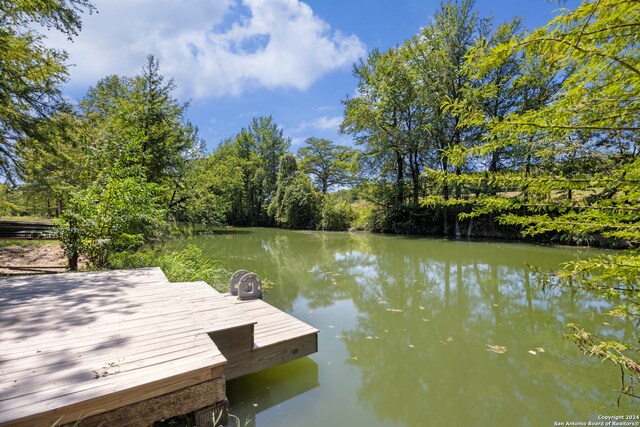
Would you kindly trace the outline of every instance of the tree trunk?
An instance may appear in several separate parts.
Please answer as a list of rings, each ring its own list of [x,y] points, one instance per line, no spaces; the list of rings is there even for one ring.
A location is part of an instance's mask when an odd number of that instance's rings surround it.
[[[443,234],[448,236],[448,210],[449,210],[448,206],[443,206]],[[449,200],[449,189],[448,182],[445,177],[443,185],[443,196],[446,202]],[[445,155],[441,160],[443,172],[448,173],[448,160]]]
[[[461,237],[460,227],[459,220],[458,215],[459,217],[459,208],[460,207],[456,206],[454,212],[455,210],[455,237],[458,239],[462,238]],[[455,185],[455,191],[456,199],[460,200],[461,196],[461,190],[460,186],[457,182]],[[461,173],[461,171],[460,167],[456,166],[455,171],[455,172],[458,177]]]
[[[77,252],[74,252],[68,259],[68,266],[69,270],[73,271],[77,271],[78,269],[78,260],[79,256]]]
[[[413,153],[411,160],[411,166],[413,189],[413,205],[414,209],[418,209],[419,205],[420,185],[420,173],[418,161],[418,157],[417,153]]]
[[[396,199],[397,207],[400,208],[404,203],[404,160],[400,151],[396,150],[397,175],[396,183],[397,187],[396,192]]]

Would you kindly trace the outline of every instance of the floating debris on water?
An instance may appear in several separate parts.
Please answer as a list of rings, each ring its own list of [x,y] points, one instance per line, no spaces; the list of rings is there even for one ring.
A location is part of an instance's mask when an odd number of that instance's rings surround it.
[[[507,349],[505,346],[495,345],[486,344],[488,348],[487,347],[487,351],[489,351],[500,354],[504,353],[508,350]]]

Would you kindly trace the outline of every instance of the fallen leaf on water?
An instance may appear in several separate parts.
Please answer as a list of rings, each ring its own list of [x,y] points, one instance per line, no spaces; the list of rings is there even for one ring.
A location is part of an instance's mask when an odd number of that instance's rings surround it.
[[[358,356],[356,354],[356,356],[349,358],[352,360],[357,361],[358,360]]]
[[[424,310],[426,308],[422,306],[419,306],[420,311],[421,310]]]
[[[367,336],[366,338],[367,340],[371,340],[375,338],[372,336]]]
[[[415,346],[411,344],[407,345],[411,348],[415,348]]]
[[[333,325],[329,325],[329,328],[335,328],[335,326]]]
[[[403,310],[402,309],[398,309],[390,308],[391,309],[386,309],[386,311],[393,312],[403,312]]]
[[[537,355],[537,352],[532,350],[530,350],[527,352],[533,355]]]
[[[537,350],[536,351],[540,353],[544,353],[545,352],[544,348],[539,347],[535,349]]]
[[[488,348],[487,347],[487,351],[489,351],[500,354],[504,353],[508,350],[507,349],[505,346],[494,345],[486,344]]]
[[[430,320],[425,318],[421,319],[426,322],[429,322]]]
[[[454,340],[451,336],[447,338],[447,342],[449,342],[449,343],[454,341]]]

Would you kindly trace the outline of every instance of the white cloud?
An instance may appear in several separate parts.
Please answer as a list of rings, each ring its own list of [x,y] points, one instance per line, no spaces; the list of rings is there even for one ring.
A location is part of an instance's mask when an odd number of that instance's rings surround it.
[[[343,118],[342,116],[331,117],[323,116],[313,121],[313,126],[319,129],[326,130],[335,130],[339,127],[342,122]]]
[[[161,72],[167,76],[174,77],[180,91],[187,96],[198,99],[226,95],[239,95],[253,88],[290,88],[305,90],[322,76],[352,63],[365,53],[364,45],[356,36],[343,34],[316,16],[308,5],[298,0],[142,0],[116,1],[112,0],[95,0],[99,14],[85,17],[83,31],[72,44],[66,43],[63,37],[50,33],[51,44],[65,48],[70,54],[70,62],[77,65],[71,69],[71,84],[88,85],[109,74],[133,75],[141,69],[147,54],[154,54],[160,61]]]
[[[331,117],[327,116],[323,116],[309,121],[302,121],[295,127],[288,129],[288,133],[297,134],[307,133],[311,130],[316,131],[337,131],[339,126],[343,120],[342,116]]]

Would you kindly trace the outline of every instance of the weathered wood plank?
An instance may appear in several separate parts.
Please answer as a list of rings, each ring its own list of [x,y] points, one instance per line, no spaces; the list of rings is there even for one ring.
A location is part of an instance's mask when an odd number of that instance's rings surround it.
[[[156,366],[151,366],[125,373],[93,379],[82,383],[64,385],[53,390],[45,390],[29,394],[28,399],[10,399],[3,401],[2,412],[0,412],[0,426],[4,420],[3,415],[8,412],[11,417],[18,418],[64,408],[68,406],[76,405],[85,411],[108,410],[173,391],[186,386],[200,383],[211,379],[212,371],[210,360],[204,352],[187,359],[173,361]],[[177,374],[167,375],[168,372],[180,372]],[[222,373],[222,364],[220,370],[220,377]]]
[[[97,415],[83,418],[80,426],[87,427],[122,426],[128,425],[135,426],[151,426],[154,422],[173,417],[177,414],[185,414],[201,410],[201,408],[213,408],[215,415],[223,411],[223,420],[229,407],[226,398],[226,389],[224,379],[218,378],[209,381],[120,408]],[[197,427],[203,427],[206,425],[198,422]],[[62,427],[75,427],[72,423]]]
[[[148,382],[125,391],[115,391],[106,394],[104,389],[92,400],[72,403],[46,411],[35,412],[29,411],[29,407],[19,409],[12,413],[13,417],[7,424],[0,413],[0,426],[10,425],[14,427],[49,427],[57,422],[58,424],[71,423],[80,418],[102,414],[120,408],[124,408],[153,398],[189,388],[216,379],[222,379],[222,367],[215,373],[216,377],[212,378],[211,372],[199,371],[188,372],[168,378],[157,380],[151,378]],[[167,404],[168,411],[170,416],[179,415],[171,405]],[[128,422],[122,425],[133,425]],[[219,392],[213,395],[218,397]],[[85,426],[84,421],[80,425]]]
[[[281,341],[273,345],[255,349],[249,353],[243,353],[233,360],[233,364],[229,363],[225,368],[225,378],[230,379],[253,373],[317,352],[317,334],[313,333],[308,335],[297,337],[293,340]]]

